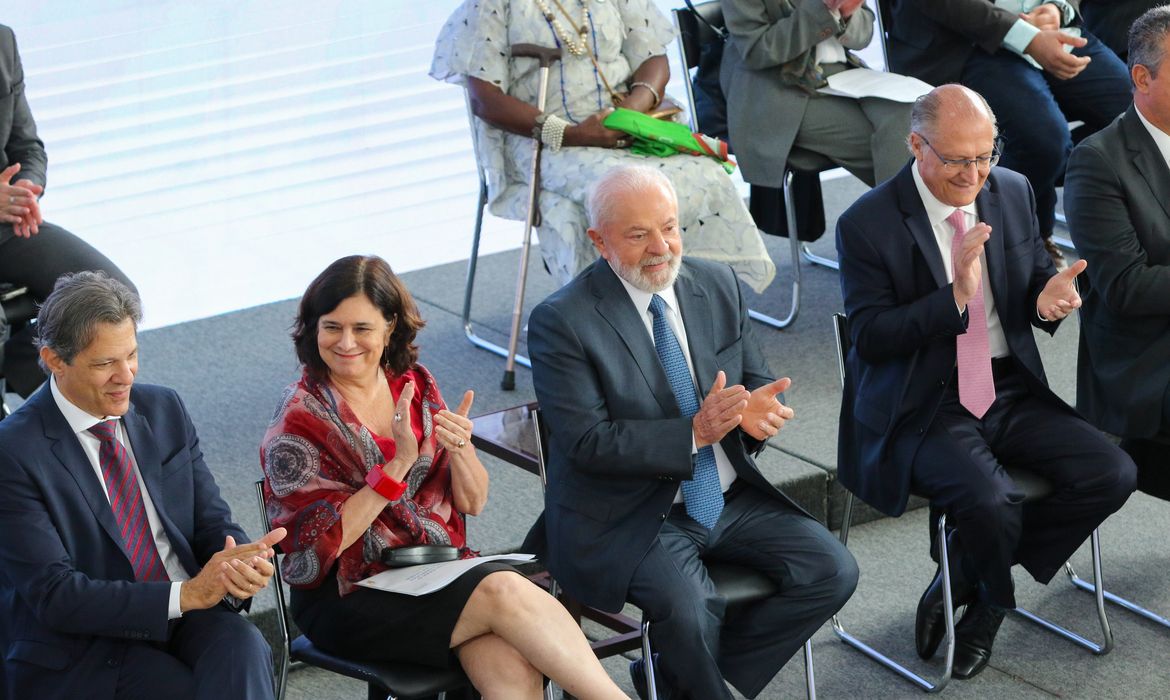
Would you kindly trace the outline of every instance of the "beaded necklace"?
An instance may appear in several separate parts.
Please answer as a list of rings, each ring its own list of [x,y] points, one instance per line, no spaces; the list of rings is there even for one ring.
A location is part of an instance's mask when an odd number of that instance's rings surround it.
[[[559,18],[553,13],[545,0],[536,0],[536,4],[567,51],[574,56],[580,56],[585,54],[589,48],[587,35],[590,23],[590,14],[586,3],[581,1],[581,21],[579,25],[574,26],[575,35],[564,28]],[[571,24],[573,20],[570,14],[564,7],[559,0],[552,0],[560,12]]]

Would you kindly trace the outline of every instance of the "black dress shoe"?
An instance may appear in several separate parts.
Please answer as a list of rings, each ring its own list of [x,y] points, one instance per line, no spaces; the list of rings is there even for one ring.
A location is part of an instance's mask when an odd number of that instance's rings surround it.
[[[640,700],[650,700],[647,687],[644,659],[640,658],[630,662],[629,669],[633,686]],[[670,700],[672,694],[667,688],[663,681],[662,675],[658,668],[658,654],[653,654],[656,692],[658,700]]]
[[[956,627],[956,649],[952,675],[956,678],[967,680],[980,673],[987,665],[990,659],[993,642],[1005,615],[1005,609],[980,601],[969,607]]]
[[[946,632],[944,604],[942,568],[940,564],[934,577],[922,595],[917,608],[915,630],[916,650],[921,659],[928,660],[933,657]],[[952,548],[949,552],[951,573],[952,601],[954,609],[973,603],[977,597],[977,587],[961,573],[961,567],[958,563],[960,554]]]

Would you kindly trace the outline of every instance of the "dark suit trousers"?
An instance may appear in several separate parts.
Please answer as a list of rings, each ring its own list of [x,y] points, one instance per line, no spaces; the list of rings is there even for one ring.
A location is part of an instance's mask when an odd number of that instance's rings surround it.
[[[0,281],[28,287],[29,293],[39,303],[49,295],[58,277],[65,273],[87,270],[102,270],[134,289],[133,285],[120,269],[105,256],[86,242],[61,227],[45,222],[40,227],[39,233],[27,239],[16,237],[10,224],[0,224]],[[30,324],[16,329],[4,348],[3,374],[8,379],[10,390],[27,398],[46,378],[37,361],[37,353],[34,343],[34,327]]]
[[[190,612],[174,622],[170,639],[161,644],[131,643],[122,659],[111,659],[109,663],[120,668],[115,700],[187,700],[225,700],[230,697],[245,700],[269,700],[274,697],[271,653],[268,645],[256,627],[246,618],[221,606]]]
[[[676,698],[683,696],[699,700],[731,699],[724,678],[747,697],[755,697],[813,633],[846,602],[857,584],[858,570],[852,555],[819,522],[739,481],[731,489],[724,509],[714,529],[709,531],[686,515],[684,505],[674,506],[658,537],[633,574],[628,597],[652,621],[650,641],[659,655],[660,676]],[[780,584],[777,595],[725,615],[725,601],[717,594],[706,572],[705,562],[731,562],[759,570]]]
[[[1138,468],[1137,489],[1145,493],[1166,500],[1170,500],[1170,385],[1163,396],[1162,415],[1162,425],[1157,435],[1152,438],[1130,438],[1121,440],[1121,448],[1131,456]]]
[[[1032,395],[1010,359],[996,362],[996,401],[980,421],[959,404],[956,378],[948,383],[938,412],[912,465],[912,490],[948,512],[948,523],[957,529],[966,572],[976,574],[991,602],[1006,608],[1016,607],[1010,567],[1019,562],[1037,580],[1046,584],[1070,556],[1103,520],[1121,507],[1135,487],[1136,471],[1129,457],[1084,420]],[[1027,504],[1002,465],[1029,470],[1052,482],[1054,492],[1044,499]]]

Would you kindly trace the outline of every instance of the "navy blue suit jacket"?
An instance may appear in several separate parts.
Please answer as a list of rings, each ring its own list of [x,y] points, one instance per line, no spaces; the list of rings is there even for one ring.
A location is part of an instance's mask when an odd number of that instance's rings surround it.
[[[5,677],[9,698],[113,697],[118,668],[130,642],[167,640],[170,626],[167,619],[170,582],[137,582],[101,483],[46,384],[11,416],[0,423],[0,583],[0,647],[4,654]],[[234,522],[203,459],[196,432],[177,393],[163,387],[135,384],[131,393],[131,407],[123,419],[139,469],[171,544],[189,575],[194,576],[231,534],[238,542],[250,541]]]
[[[606,260],[600,259],[570,283],[536,307],[530,317],[528,338],[535,391],[550,432],[545,512],[531,532],[525,549],[539,554],[564,589],[586,605],[615,612],[624,605],[631,575],[657,536],[681,482],[693,476],[691,419],[683,417],[639,311]],[[752,390],[774,379],[751,333],[738,282],[729,266],[684,258],[675,288],[701,396],[706,394],[720,369],[727,374],[727,385],[741,384]],[[740,480],[791,504],[759,471],[751,457],[764,445],[736,428],[720,441]]]
[[[866,193],[839,218],[837,233],[842,288],[852,347],[846,359],[846,375],[839,429],[838,476],[844,486],[880,511],[895,516],[904,511],[910,490],[911,464],[956,367],[956,336],[966,332],[966,316],[958,313],[936,239],[911,173],[912,161],[895,177]],[[1009,348],[1032,393],[1072,413],[1071,409],[1048,389],[1032,326],[1053,334],[1059,322],[1040,321],[1034,303],[1050,277],[1056,272],[1039,236],[1032,189],[1024,177],[1005,168],[994,168],[976,200],[979,219],[993,228],[985,249],[990,285]]]

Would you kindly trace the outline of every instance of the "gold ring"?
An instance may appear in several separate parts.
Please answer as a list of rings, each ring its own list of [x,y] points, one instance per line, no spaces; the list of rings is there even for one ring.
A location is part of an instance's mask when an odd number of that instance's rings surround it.
[[[401,422],[403,418],[401,413],[400,412],[396,412],[393,417],[394,422]]]
[[[466,444],[465,440],[461,438],[460,438],[457,443],[457,447],[459,448],[463,448]]]

